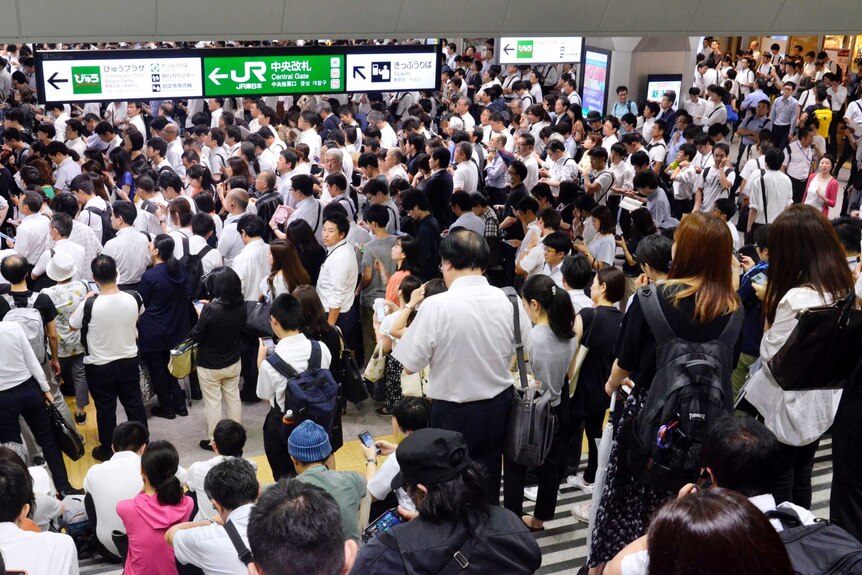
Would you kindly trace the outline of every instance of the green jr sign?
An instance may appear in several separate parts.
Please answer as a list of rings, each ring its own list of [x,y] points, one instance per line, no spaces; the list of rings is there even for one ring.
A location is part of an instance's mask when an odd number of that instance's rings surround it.
[[[310,93],[340,92],[344,90],[345,76],[344,72],[345,60],[343,55],[316,55],[298,56],[284,55],[286,56],[234,57],[204,57],[204,97],[231,95]]]

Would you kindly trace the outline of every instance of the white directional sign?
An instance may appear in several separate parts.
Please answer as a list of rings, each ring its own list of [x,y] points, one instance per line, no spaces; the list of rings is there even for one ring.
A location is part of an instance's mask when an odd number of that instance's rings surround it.
[[[347,54],[345,70],[346,80],[346,92],[366,91],[401,91],[434,90],[438,82],[437,62],[440,58],[436,52],[414,53]]]
[[[81,101],[178,98],[189,97],[202,97],[203,87],[201,57],[160,58],[146,58],[44,60],[42,64],[41,87],[46,101]]]
[[[583,37],[540,37],[530,38],[504,37],[499,39],[498,52],[500,64],[512,64],[519,65],[563,63],[563,62],[580,63],[583,46]]]

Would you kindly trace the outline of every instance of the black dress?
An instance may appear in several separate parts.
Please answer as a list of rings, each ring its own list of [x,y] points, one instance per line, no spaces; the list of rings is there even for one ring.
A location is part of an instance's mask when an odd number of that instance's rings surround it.
[[[596,518],[588,563],[592,567],[611,560],[623,547],[645,534],[654,513],[665,501],[675,496],[665,491],[658,491],[643,485],[620,466],[620,429],[643,410],[649,392],[649,388],[656,373],[656,340],[639,304],[635,296],[624,318],[618,343],[617,361],[620,367],[632,373],[631,378],[637,385],[622,407],[617,408],[618,416],[614,416],[614,435],[605,484]],[[694,297],[685,298],[675,305],[668,298],[664,289],[659,289],[661,307],[670,326],[680,338],[696,342],[706,342],[718,339],[732,315],[722,316],[706,324],[699,324],[694,321]],[[738,357],[738,345],[733,355]]]

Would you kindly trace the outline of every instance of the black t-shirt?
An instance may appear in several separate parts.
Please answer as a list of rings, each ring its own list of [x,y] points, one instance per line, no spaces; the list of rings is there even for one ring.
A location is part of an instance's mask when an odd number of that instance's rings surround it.
[[[510,216],[514,217],[514,212],[521,201],[529,196],[529,193],[523,184],[511,190],[504,206],[503,215],[504,219]],[[525,236],[523,226],[518,223],[511,226],[505,230],[506,239],[515,240],[523,240]]]
[[[615,358],[614,348],[620,332],[623,315],[617,308],[606,306],[583,309],[579,312],[583,324],[582,341],[589,349],[581,369],[576,390],[572,400],[572,413],[584,416],[604,410],[609,406],[610,398],[605,392],[604,387],[608,379]]]
[[[639,304],[638,297],[633,297],[623,320],[619,338],[617,342],[615,355],[621,368],[634,374],[632,378],[638,386],[648,389],[657,371],[656,360],[656,339]],[[719,337],[729,322],[731,315],[727,314],[705,324],[696,323],[693,318],[695,300],[694,296],[686,297],[676,305],[666,297],[664,288],[659,290],[661,308],[672,330],[679,338],[694,342],[704,343],[715,340]],[[734,366],[739,353],[739,340],[734,347]]]
[[[39,311],[42,317],[44,324],[47,324],[55,319],[58,314],[54,304],[50,298],[45,294],[39,293],[34,303],[33,307]],[[21,308],[27,307],[28,299],[34,293],[30,290],[19,292],[11,292],[11,285],[6,284],[0,287],[0,295],[12,295],[16,307]],[[0,297],[0,322],[4,318],[11,308],[5,297]]]

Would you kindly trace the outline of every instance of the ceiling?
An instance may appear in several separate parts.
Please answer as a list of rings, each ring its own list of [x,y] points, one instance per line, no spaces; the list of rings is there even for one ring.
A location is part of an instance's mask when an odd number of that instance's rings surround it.
[[[668,0],[436,0],[317,0],[300,2],[293,0],[79,0],[63,3],[56,0],[0,0],[0,41],[11,42],[279,39],[432,37],[475,37],[523,34],[536,35],[641,36],[674,35],[678,36],[721,35],[830,34],[855,33],[862,28],[862,13],[857,0],[829,0],[827,9],[813,10],[810,0]]]

